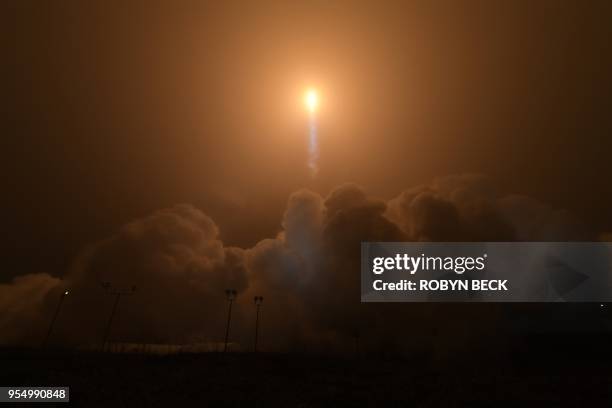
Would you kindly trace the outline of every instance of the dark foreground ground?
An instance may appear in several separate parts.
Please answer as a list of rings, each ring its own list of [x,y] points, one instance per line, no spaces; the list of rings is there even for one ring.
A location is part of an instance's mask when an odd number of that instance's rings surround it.
[[[552,345],[543,353],[529,350],[491,362],[476,355],[451,362],[414,358],[385,356],[326,356],[318,354],[208,354],[160,356],[4,350],[0,351],[0,386],[40,385],[71,386],[71,406],[99,407],[184,406],[271,406],[294,407],[342,406],[550,406],[612,406],[612,372],[607,354],[563,352],[564,345]],[[36,406],[54,406],[48,403]]]

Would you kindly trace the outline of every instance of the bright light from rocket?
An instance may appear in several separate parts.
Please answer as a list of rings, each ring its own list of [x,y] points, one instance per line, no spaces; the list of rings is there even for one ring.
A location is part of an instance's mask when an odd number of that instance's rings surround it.
[[[316,90],[312,89],[309,89],[305,94],[304,98],[304,102],[309,112],[313,113],[317,110],[318,104],[319,103],[318,96]]]
[[[319,104],[319,98],[317,92],[314,88],[309,88],[304,95],[304,104],[310,114],[308,123],[309,123],[308,133],[309,137],[308,142],[308,165],[312,178],[318,173],[318,157],[319,159],[318,145],[317,122],[315,113]]]

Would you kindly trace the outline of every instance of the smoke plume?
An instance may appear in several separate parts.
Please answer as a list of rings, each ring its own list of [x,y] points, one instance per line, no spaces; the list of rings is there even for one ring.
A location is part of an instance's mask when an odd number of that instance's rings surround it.
[[[460,343],[490,335],[492,321],[503,317],[498,307],[478,308],[468,305],[451,308],[430,304],[414,305],[360,304],[360,242],[365,241],[495,241],[580,240],[593,238],[580,223],[569,215],[530,198],[501,193],[489,179],[478,175],[460,175],[438,179],[429,184],[409,189],[388,201],[369,196],[359,185],[342,184],[325,197],[306,189],[290,194],[277,237],[262,240],[249,249],[226,246],[219,238],[219,230],[214,221],[197,208],[184,204],[161,210],[123,226],[117,233],[84,249],[61,280],[42,274],[19,277],[10,284],[0,286],[0,344],[24,344],[38,341],[42,333],[31,328],[46,328],[63,289],[71,288],[53,333],[53,343],[67,345],[100,345],[115,297],[112,293],[136,286],[135,293],[121,297],[110,335],[112,341],[160,343],[222,342],[227,314],[226,288],[237,289],[238,296],[233,310],[231,340],[247,351],[251,346],[254,313],[253,296],[263,296],[260,345],[270,350],[290,350],[322,347],[343,350],[358,339],[363,347],[403,348],[429,342]],[[102,289],[101,282],[111,282],[111,290]]]

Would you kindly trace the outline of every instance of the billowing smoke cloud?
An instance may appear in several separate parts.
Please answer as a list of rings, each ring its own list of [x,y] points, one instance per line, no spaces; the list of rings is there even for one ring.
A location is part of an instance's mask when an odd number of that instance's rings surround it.
[[[43,330],[41,326],[44,322],[43,317],[45,296],[59,284],[59,279],[54,278],[47,274],[30,274],[17,277],[9,284],[0,284],[0,344],[17,344],[22,343],[31,344],[42,341]]]
[[[190,205],[178,205],[172,208],[159,211],[147,217],[127,224],[115,235],[95,244],[83,251],[58,287],[48,291],[45,301],[52,310],[64,287],[70,289],[70,294],[65,300],[62,312],[56,324],[55,339],[82,344],[94,344],[102,342],[106,325],[115,297],[101,287],[102,282],[111,282],[110,292],[125,291],[136,285],[134,295],[122,296],[110,338],[128,339],[133,342],[195,342],[194,336],[223,333],[223,321],[218,314],[219,305],[225,302],[224,288],[232,287],[242,292],[248,284],[243,249],[224,246],[218,238],[218,228],[211,219]],[[21,281],[15,283],[17,289],[24,285]],[[210,328],[207,332],[201,332],[202,327]]]
[[[386,215],[406,232],[413,241],[548,241],[584,240],[592,238],[581,224],[565,211],[556,210],[529,197],[503,194],[497,190],[491,181],[484,176],[467,174],[437,179],[430,185],[422,186],[405,191],[390,201]]]
[[[282,230],[275,238],[265,239],[248,249],[226,247],[218,238],[219,231],[213,220],[191,205],[177,205],[128,224],[115,235],[84,250],[61,283],[45,275],[25,277],[1,288],[0,343],[23,341],[25,329],[17,330],[14,322],[23,317],[32,324],[47,322],[63,288],[69,286],[72,292],[57,324],[56,342],[80,344],[100,344],[114,298],[101,288],[101,282],[109,281],[118,290],[137,285],[136,293],[121,299],[110,339],[132,342],[163,343],[185,343],[201,341],[222,341],[226,316],[225,288],[235,288],[239,293],[232,320],[232,339],[248,350],[251,344],[254,312],[253,296],[264,296],[261,343],[269,349],[298,349],[302,347],[343,347],[359,337],[365,347],[401,347],[432,338],[452,338],[455,343],[486,334],[489,326],[481,324],[500,312],[492,306],[485,310],[467,305],[444,310],[443,320],[437,305],[411,305],[361,304],[359,291],[360,245],[361,241],[486,241],[591,239],[582,226],[565,212],[558,211],[527,197],[503,194],[485,176],[463,175],[439,179],[430,184],[406,190],[388,202],[368,196],[360,186],[348,184],[336,188],[326,198],[307,190],[300,190],[290,196],[281,224]],[[26,305],[19,300],[27,293],[30,300]]]

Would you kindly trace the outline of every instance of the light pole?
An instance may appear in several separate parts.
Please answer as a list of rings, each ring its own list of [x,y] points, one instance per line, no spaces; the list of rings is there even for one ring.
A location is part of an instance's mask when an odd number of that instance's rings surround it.
[[[225,336],[224,349],[224,353],[227,352],[228,346],[228,341],[229,333],[231,318],[232,305],[237,295],[237,291],[234,289],[227,289],[225,290],[227,301],[228,299],[229,304],[228,311],[228,315]]]
[[[254,302],[256,306],[256,318],[255,327],[254,348],[254,352],[257,352],[258,336],[259,319],[260,309],[261,305],[263,301],[263,297],[261,296],[255,296],[254,298]]]
[[[111,313],[105,332],[102,352],[106,351],[106,347],[110,333],[111,328],[113,319],[120,299],[122,295],[133,295],[136,289],[136,286],[132,286],[129,290],[111,290],[111,282],[102,282],[102,286],[106,293],[110,295],[114,295],[115,299]]]
[[[58,316],[61,309],[61,307],[65,298],[69,293],[69,289],[66,289],[61,295],[51,322],[47,333],[44,339],[42,344],[42,348],[45,348],[53,330],[53,328]]]

